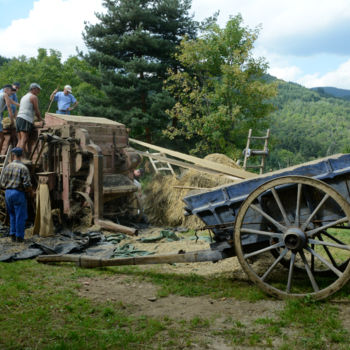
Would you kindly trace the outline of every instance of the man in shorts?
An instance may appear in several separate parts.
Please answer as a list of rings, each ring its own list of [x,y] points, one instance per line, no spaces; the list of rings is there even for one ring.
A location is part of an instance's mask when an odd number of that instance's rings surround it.
[[[17,116],[16,123],[16,128],[18,139],[17,147],[22,148],[28,155],[28,143],[29,135],[34,125],[34,117],[36,116],[42,123],[44,126],[44,121],[41,117],[39,109],[38,96],[41,89],[40,85],[36,83],[32,83],[29,88],[29,92],[21,98],[19,111]]]
[[[9,85],[5,85],[0,93],[0,116],[1,114],[0,123],[0,154],[2,149],[4,139],[2,123],[2,119],[3,111],[7,108],[9,113],[10,121],[11,119],[11,124],[14,125],[15,121],[15,116],[12,111],[11,104],[11,98],[12,94],[16,91],[9,83]]]

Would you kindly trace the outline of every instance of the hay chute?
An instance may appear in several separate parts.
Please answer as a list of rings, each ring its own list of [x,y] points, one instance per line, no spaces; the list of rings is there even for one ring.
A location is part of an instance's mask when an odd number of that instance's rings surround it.
[[[144,191],[144,209],[150,223],[157,225],[170,226],[172,227],[181,226],[194,229],[203,226],[203,223],[197,218],[193,216],[187,217],[184,216],[184,205],[182,198],[187,195],[191,188],[201,188],[205,190],[211,188],[233,182],[233,180],[225,176],[211,175],[193,170],[186,170],[178,177],[167,175],[163,175],[159,174],[155,175]],[[232,159],[222,154],[212,154],[205,157],[204,159],[208,160],[234,168],[240,168]]]

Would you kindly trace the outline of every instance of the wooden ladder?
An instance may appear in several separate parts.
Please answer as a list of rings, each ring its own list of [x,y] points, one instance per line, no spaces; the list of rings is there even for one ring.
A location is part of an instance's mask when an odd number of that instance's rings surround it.
[[[153,159],[151,155],[161,156],[166,158],[166,155],[163,153],[151,153],[148,151],[146,152],[149,154],[150,154],[149,159],[156,173],[160,173],[160,171],[171,172],[171,174],[175,176],[175,173],[170,163],[161,161],[154,159]]]
[[[252,129],[249,129],[246,147],[244,151],[244,158],[243,167],[245,170],[249,168],[251,169],[254,168],[258,168],[259,170],[259,174],[262,174],[265,166],[265,159],[268,154],[268,142],[270,135],[270,129],[267,129],[267,131],[266,136],[252,136]],[[264,141],[264,146],[262,150],[250,149],[252,140],[259,140]],[[249,165],[247,164],[248,160],[251,156],[259,156],[261,157],[261,161],[260,165]]]
[[[3,177],[3,173],[2,171],[6,166],[9,163],[11,151],[12,150],[12,146],[10,145],[9,144],[6,155],[0,155],[0,185]]]

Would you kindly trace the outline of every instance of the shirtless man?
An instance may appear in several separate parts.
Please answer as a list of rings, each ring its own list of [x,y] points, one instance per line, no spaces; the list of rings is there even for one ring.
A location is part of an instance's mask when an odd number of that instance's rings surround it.
[[[10,97],[16,90],[11,86],[13,85],[5,85],[0,93],[0,116],[1,114],[0,123],[0,154],[2,149],[4,138],[2,124],[2,116],[3,112],[5,109],[5,107],[7,107],[12,126],[13,125],[15,124],[15,116],[13,113],[11,106],[12,101]]]

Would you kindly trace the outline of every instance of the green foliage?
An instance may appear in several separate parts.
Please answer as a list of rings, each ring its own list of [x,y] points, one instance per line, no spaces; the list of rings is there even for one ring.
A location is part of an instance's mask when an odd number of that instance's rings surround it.
[[[6,63],[10,61],[10,59],[0,55],[0,66],[1,66]]]
[[[270,125],[272,140],[270,145],[271,153],[268,159],[267,167],[274,169],[282,168],[338,153],[345,152],[349,152],[350,124],[350,102],[342,99],[326,96],[318,92],[303,87],[297,84],[278,81],[278,94],[272,101],[277,109],[270,117]]]
[[[59,89],[63,90],[64,85],[68,84],[72,86],[74,95],[80,103],[87,90],[90,94],[101,95],[101,93],[92,86],[82,81],[76,73],[77,70],[82,71],[96,73],[86,62],[75,56],[70,57],[62,64],[61,54],[57,51],[51,50],[39,49],[37,57],[28,58],[24,56],[12,59],[0,67],[0,86],[18,81],[21,83],[21,88],[18,93],[19,98],[27,93],[30,83],[35,82],[39,83],[42,89],[39,96],[39,103],[42,116],[46,112],[50,103],[50,96],[53,90],[58,87]],[[55,101],[49,111],[55,111],[57,106]],[[79,114],[79,109],[75,109],[74,113]]]
[[[168,68],[179,65],[173,55],[183,35],[195,36],[197,24],[188,13],[191,6],[191,0],[162,0],[158,1],[150,0],[104,0],[103,4],[106,9],[104,13],[96,14],[99,21],[96,25],[87,24],[83,36],[89,51],[87,55],[81,54],[90,64],[98,69],[100,75],[80,74],[84,80],[96,86],[106,94],[104,98],[89,97],[85,107],[92,115],[108,117],[123,123],[132,129],[132,137],[158,140],[161,136],[161,130],[165,128],[169,120],[164,111],[173,105],[173,101],[168,92],[161,89]]]
[[[172,139],[179,137],[189,140],[192,147],[191,152],[201,155],[216,152],[224,153],[230,156],[237,156],[244,145],[249,128],[258,128],[264,126],[264,117],[272,111],[272,105],[266,101],[275,95],[275,84],[269,84],[263,79],[268,65],[261,59],[253,59],[252,54],[253,45],[258,35],[258,29],[252,30],[242,26],[242,17],[238,15],[229,20],[225,28],[221,29],[216,23],[210,23],[204,28],[201,36],[196,39],[187,37],[180,43],[180,52],[176,55],[185,70],[173,70],[166,82],[166,88],[176,99],[176,105],[168,112],[174,122],[168,128],[166,135]]]

